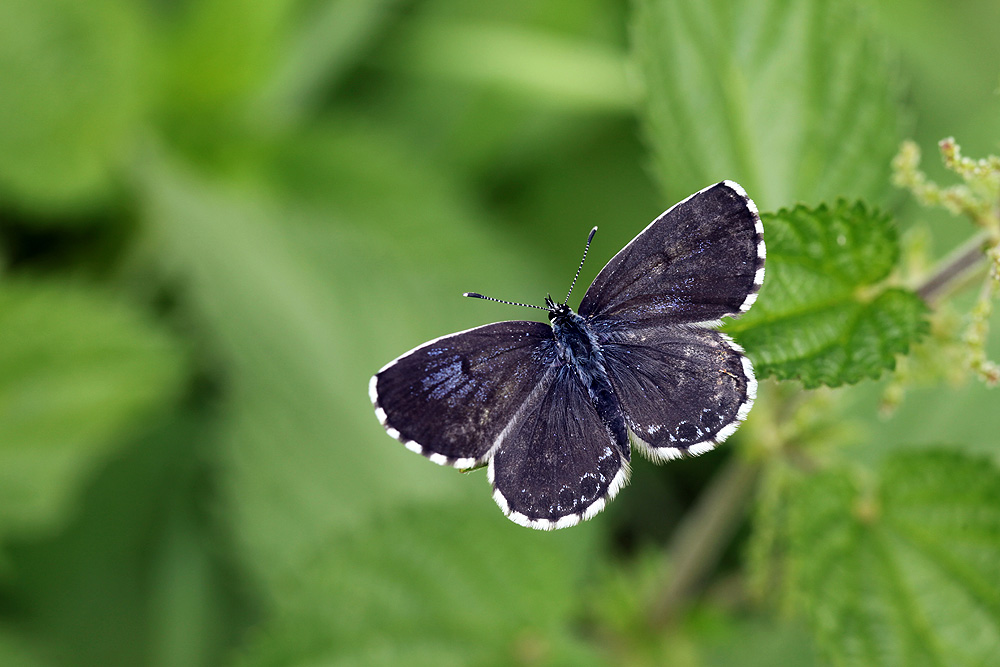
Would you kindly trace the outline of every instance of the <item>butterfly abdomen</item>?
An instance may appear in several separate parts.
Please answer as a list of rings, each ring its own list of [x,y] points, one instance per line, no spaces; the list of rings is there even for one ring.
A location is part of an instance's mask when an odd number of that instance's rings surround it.
[[[630,457],[629,441],[622,407],[618,398],[614,391],[606,369],[604,357],[597,339],[584,318],[568,309],[553,318],[552,325],[560,360],[573,370],[587,392],[594,407],[609,433],[627,461]]]

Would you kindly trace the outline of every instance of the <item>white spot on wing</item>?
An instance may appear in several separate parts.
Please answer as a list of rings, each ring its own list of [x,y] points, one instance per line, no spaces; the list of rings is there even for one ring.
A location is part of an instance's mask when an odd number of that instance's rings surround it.
[[[628,481],[630,474],[630,468],[628,462],[622,461],[622,466],[613,479],[608,492],[607,497],[608,501],[614,498],[620,490]]]
[[[757,390],[757,380],[756,380],[753,368],[752,363],[748,357],[744,356],[741,360],[748,385],[748,398],[751,402],[756,398]]]
[[[734,191],[744,199],[747,205],[748,209],[752,211],[758,218],[758,232],[762,233],[762,228],[759,227],[759,214],[758,209],[755,203],[748,195],[742,186],[735,182],[730,180],[726,180],[722,183]]]
[[[739,312],[744,312],[748,311],[750,307],[754,304],[758,297],[758,292],[754,292],[749,294],[739,308]]]
[[[510,510],[509,505],[504,495],[498,490],[494,490],[493,497],[495,501],[500,508],[504,515],[509,516],[510,514]]]
[[[525,527],[536,527],[532,524],[543,522],[546,524],[550,523],[548,521],[538,520],[533,521],[525,515],[519,512],[511,512],[508,516],[509,519],[514,522]]]
[[[725,334],[722,334],[727,343],[730,348],[742,354],[744,352],[744,348],[733,340],[731,337]]]
[[[679,459],[684,456],[684,449],[673,447],[654,448],[653,453],[656,461],[666,461]]]
[[[695,456],[708,452],[715,448],[716,444],[715,440],[709,440],[690,446],[687,450],[688,455]]]
[[[604,509],[606,502],[605,498],[602,497],[591,504],[583,513],[583,520],[588,520]]]
[[[743,187],[736,182],[728,179],[721,182],[725,185],[745,199],[749,199],[749,198]]]
[[[715,441],[721,444],[723,442],[736,431],[739,425],[739,421],[735,421],[728,424],[719,431],[715,436]]]

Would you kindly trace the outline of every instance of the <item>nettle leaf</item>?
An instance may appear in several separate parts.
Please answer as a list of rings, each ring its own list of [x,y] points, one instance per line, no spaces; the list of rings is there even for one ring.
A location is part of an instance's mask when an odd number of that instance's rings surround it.
[[[114,170],[126,159],[139,130],[145,108],[147,68],[143,22],[132,4],[113,0],[96,0],[84,3],[73,0],[3,0],[0,9],[0,192],[26,205],[47,209],[71,206],[101,197],[107,190]],[[43,219],[54,222],[67,219],[54,216]]]
[[[645,87],[642,111],[647,136],[655,155],[655,170],[671,202],[721,179],[736,179],[765,211],[796,201],[830,201],[839,196],[877,201],[889,190],[889,164],[899,142],[897,85],[886,50],[875,42],[852,4],[833,0],[794,3],[781,0],[706,0],[698,3],[681,0],[638,0],[633,25],[633,54]]]
[[[73,494],[95,465],[113,451],[123,430],[156,406],[175,396],[183,376],[183,358],[171,337],[124,304],[92,290],[47,284],[7,282],[0,287],[0,500],[0,532],[36,530],[55,525],[71,507]]]
[[[297,571],[286,573],[282,585],[284,592],[273,621],[259,630],[243,651],[241,665],[304,664],[386,665],[401,664],[511,664],[526,645],[551,659],[568,651],[580,658],[588,652],[580,644],[568,640],[563,623],[579,600],[574,593],[579,571],[568,564],[583,545],[571,534],[539,535],[501,524],[499,531],[487,510],[448,503],[424,504],[380,516],[364,531],[344,531],[331,536]],[[568,660],[564,664],[589,664]]]
[[[369,0],[365,2],[332,2],[311,4],[304,16],[285,38],[285,45],[276,55],[276,63],[272,73],[257,94],[253,109],[256,113],[275,122],[288,122],[299,119],[322,103],[324,98],[358,61],[363,52],[395,17],[392,11],[399,0]],[[249,9],[258,9],[254,6],[238,5],[240,14]]]
[[[0,626],[0,665],[17,665],[21,667],[42,667],[51,663],[42,659],[41,652],[36,650],[29,642],[27,638],[23,637],[8,627]]]
[[[546,32],[514,27],[437,19],[415,22],[405,37],[396,41],[392,59],[401,67],[419,74],[497,90],[515,96],[520,95],[577,110],[618,111],[631,110],[633,101],[622,54],[613,49],[584,41],[575,42]]]
[[[827,472],[800,486],[790,514],[789,585],[806,612],[820,646],[833,663],[843,665],[991,665],[1000,653],[1000,589],[996,584],[1000,561],[1000,471],[991,460],[945,450],[915,452],[911,450],[887,458],[873,489],[861,490],[842,472]]]
[[[814,210],[803,206],[763,215],[768,254],[765,281],[756,305],[741,319],[729,323],[725,329],[736,336],[749,353],[760,376],[772,375],[780,379],[799,379],[807,387],[853,383],[867,377],[877,377],[886,369],[894,368],[895,355],[908,351],[909,344],[926,331],[926,306],[914,292],[900,288],[879,288],[879,284],[889,275],[898,258],[897,233],[888,215],[868,210],[862,203],[850,204],[842,200],[832,206],[822,205]]]
[[[165,102],[181,113],[196,116],[213,115],[232,104],[254,94],[274,70],[280,54],[282,41],[296,11],[306,4],[297,0],[264,0],[248,3],[237,0],[204,0],[200,2],[182,4],[177,11],[176,28],[168,33],[171,39],[166,42],[167,57],[164,80],[170,94]]]

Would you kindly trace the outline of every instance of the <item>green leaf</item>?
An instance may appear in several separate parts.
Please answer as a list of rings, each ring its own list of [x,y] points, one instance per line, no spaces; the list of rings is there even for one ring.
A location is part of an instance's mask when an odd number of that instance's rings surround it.
[[[783,618],[764,618],[748,616],[743,613],[711,619],[721,627],[710,626],[701,630],[699,638],[703,656],[703,664],[707,667],[772,667],[777,664],[786,667],[818,667],[822,664],[818,659],[809,634],[803,624],[792,622]]]
[[[115,438],[147,412],[175,395],[182,377],[183,359],[171,338],[131,308],[95,291],[54,285],[9,282],[0,286],[0,443],[0,535],[13,530],[40,529],[59,522],[69,509],[82,479],[117,446]]]
[[[395,42],[389,60],[394,66],[414,73],[502,91],[520,97],[576,111],[620,112],[633,110],[634,96],[627,80],[624,54],[600,43],[568,39],[553,33],[491,23],[480,24],[438,19],[413,23],[403,38]]]
[[[1000,653],[1000,591],[995,583],[1000,567],[1000,471],[991,460],[940,450],[897,453],[887,459],[872,488],[858,489],[843,472],[827,472],[800,486],[790,516],[789,586],[805,610],[822,649],[836,665],[990,665]]]
[[[5,599],[25,600],[15,617],[18,627],[60,665],[218,665],[232,650],[237,636],[255,610],[242,586],[233,582],[231,545],[224,512],[205,512],[218,498],[210,481],[216,453],[216,430],[210,411],[186,401],[183,407],[140,423],[121,448],[89,478],[74,504],[74,514],[58,532],[29,539],[12,539],[5,545],[13,577],[3,581]],[[0,658],[0,665],[22,665]]]
[[[552,659],[552,652],[565,652],[563,622],[574,608],[577,568],[564,566],[581,546],[577,536],[567,533],[546,534],[521,530],[512,524],[498,526],[488,508],[427,503],[379,517],[365,530],[330,535],[329,544],[299,569],[286,575],[277,620],[258,634],[245,651],[244,665],[299,664],[399,664],[398,659],[412,654],[420,659],[405,664],[512,664],[517,653],[530,650]]]
[[[866,377],[878,377],[885,369],[894,367],[895,355],[906,352],[910,344],[926,330],[926,305],[912,292],[902,288],[879,288],[898,260],[897,232],[888,216],[870,211],[861,203],[850,205],[842,200],[832,207],[824,205],[812,210],[803,206],[763,215],[768,254],[765,280],[757,304],[741,319],[729,323],[725,329],[736,336],[751,356],[759,375],[801,380],[806,387],[854,383]]]
[[[279,54],[279,60],[274,71],[257,95],[254,104],[254,116],[276,124],[280,122],[290,124],[312,111],[358,61],[359,55],[379,34],[395,15],[392,10],[399,0],[327,0],[321,3],[311,3]]]
[[[234,103],[242,102],[256,93],[276,67],[285,30],[300,6],[310,4],[301,0],[264,0],[248,3],[237,0],[203,0],[195,3],[185,3],[179,7],[177,27],[169,36],[166,84],[169,92],[164,101],[190,121],[203,122],[206,115],[231,112]]]
[[[144,112],[143,80],[146,74],[143,28],[135,9],[118,0],[99,0],[83,3],[72,0],[4,0],[0,5],[0,197],[10,197],[25,205],[46,209],[57,209],[102,197],[116,168],[129,154]],[[55,216],[44,219],[55,221],[75,219]]]
[[[633,30],[634,56],[645,86],[644,122],[655,157],[655,169],[671,201],[725,178],[739,180],[763,211],[798,202],[830,201],[840,196],[878,201],[889,189],[889,164],[899,138],[896,84],[884,50],[874,43],[851,4],[834,0],[795,3],[784,0],[709,0],[701,3],[682,0],[637,0]]]
[[[40,651],[36,650],[26,639],[3,626],[0,626],[0,665],[8,665],[22,667],[43,667],[52,663],[42,660]]]

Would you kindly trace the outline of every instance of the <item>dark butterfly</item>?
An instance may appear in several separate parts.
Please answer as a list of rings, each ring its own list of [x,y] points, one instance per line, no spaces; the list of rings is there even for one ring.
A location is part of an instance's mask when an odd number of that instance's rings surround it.
[[[630,444],[655,462],[708,452],[734,432],[752,407],[757,387],[751,363],[729,337],[713,329],[723,316],[736,316],[750,308],[763,281],[765,254],[763,228],[755,205],[739,184],[726,180],[694,194],[663,213],[610,260],[587,291],[577,312],[546,297],[549,325],[533,321],[512,321],[490,324],[429,341],[386,365],[370,381],[369,394],[380,422],[391,436],[436,463],[464,469],[487,465],[494,498],[506,516],[518,524],[538,529],[564,528],[595,516],[629,479]]]

